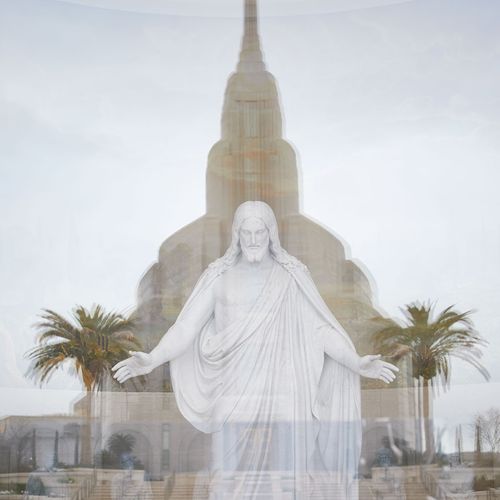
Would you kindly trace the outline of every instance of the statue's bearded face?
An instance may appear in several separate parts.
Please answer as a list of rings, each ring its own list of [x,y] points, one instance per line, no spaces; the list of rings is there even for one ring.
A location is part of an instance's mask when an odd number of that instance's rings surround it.
[[[240,244],[243,255],[250,262],[260,262],[269,250],[269,243],[270,239],[268,230],[262,219],[253,216],[244,220],[239,231]]]

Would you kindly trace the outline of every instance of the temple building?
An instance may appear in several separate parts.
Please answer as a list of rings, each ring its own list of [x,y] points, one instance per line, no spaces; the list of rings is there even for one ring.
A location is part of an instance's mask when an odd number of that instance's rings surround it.
[[[246,200],[263,200],[272,207],[277,217],[282,245],[290,253],[306,264],[325,302],[352,338],[360,354],[373,353],[372,333],[389,323],[374,306],[372,290],[367,276],[346,254],[344,246],[331,232],[300,211],[300,186],[295,150],[283,137],[281,106],[275,78],[266,68],[260,44],[256,0],[246,0],[244,4],[244,32],[236,71],[230,76],[226,87],[221,122],[221,138],[209,151],[206,175],[206,213],[165,240],[160,248],[157,262],[148,269],[140,281],[136,314],[140,327],[140,338],[146,351],[151,350],[174,322],[196,281],[207,265],[222,255],[228,247],[233,214],[237,206]],[[116,387],[104,395],[98,409],[103,420],[102,436],[115,432],[133,431],[149,448],[150,457],[141,457],[152,476],[160,476],[170,470],[189,471],[203,466],[203,439],[186,423],[181,430],[183,420],[177,410],[171,390],[168,364],[157,369],[144,380],[127,381],[127,393]],[[363,380],[363,416],[366,422],[364,437],[364,456],[368,467],[373,459],[370,450],[380,449],[381,438],[393,433],[417,448],[415,422],[416,409],[415,394],[408,369],[404,365],[398,383],[386,389],[381,382]]]
[[[153,348],[166,330],[174,321],[199,276],[209,264],[224,253],[229,244],[232,219],[237,206],[248,200],[263,200],[274,209],[280,229],[280,238],[284,248],[307,265],[324,300],[352,337],[360,352],[371,352],[370,334],[380,327],[381,315],[372,306],[372,292],[369,281],[360,268],[352,261],[347,259],[343,245],[330,231],[300,212],[300,188],[295,150],[282,136],[282,115],[275,78],[266,69],[261,51],[257,25],[256,0],[247,0],[245,4],[244,34],[237,69],[228,79],[221,120],[221,138],[209,151],[206,175],[206,213],[165,240],[161,246],[157,262],[146,272],[139,285],[137,315],[144,326],[141,340],[147,348]],[[161,390],[169,375],[156,374],[149,381],[149,390]]]

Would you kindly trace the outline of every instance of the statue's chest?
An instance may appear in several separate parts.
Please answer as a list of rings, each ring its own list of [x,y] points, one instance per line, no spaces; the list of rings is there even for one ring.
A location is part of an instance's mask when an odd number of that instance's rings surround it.
[[[260,295],[265,285],[266,279],[266,275],[256,274],[242,275],[244,274],[238,274],[227,278],[220,288],[218,296],[220,303],[227,307],[236,306],[242,306],[253,305]]]
[[[254,273],[246,275],[242,273],[235,273],[231,275],[226,276],[216,292],[215,316],[218,330],[222,329],[229,324],[240,319],[248,314],[260,296],[266,283],[267,274]]]

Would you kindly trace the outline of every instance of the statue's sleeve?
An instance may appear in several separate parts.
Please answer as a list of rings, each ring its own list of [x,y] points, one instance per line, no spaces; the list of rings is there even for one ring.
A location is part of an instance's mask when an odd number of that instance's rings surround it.
[[[193,306],[199,296],[207,291],[213,284],[219,275],[213,267],[209,266],[201,275],[194,287],[191,293],[179,314],[176,321],[181,321],[186,316]]]
[[[213,432],[218,429],[219,422],[213,418],[217,399],[214,395],[212,384],[213,380],[207,380],[204,372],[206,367],[200,349],[206,335],[213,329],[214,315],[212,315],[198,333],[183,354],[170,361],[170,372],[177,405],[182,414],[194,427],[205,433]],[[212,265],[208,267],[200,277],[179,315],[177,321],[182,322],[184,317],[188,317],[198,298],[213,286],[214,282],[220,275],[218,268]]]
[[[344,494],[345,499],[357,499],[357,488],[354,479],[358,469],[361,447],[361,408],[360,375],[329,356],[325,356],[323,367],[313,408],[313,413],[320,423],[317,442],[321,458],[327,470],[333,474],[339,474],[343,478]],[[339,344],[355,353],[355,348],[348,334],[340,324],[323,300],[309,273],[305,268],[298,267],[291,271],[296,281],[317,314],[316,326],[328,325],[331,331],[327,333],[336,336]],[[310,332],[314,335],[318,332]]]
[[[354,345],[348,334],[333,314],[325,303],[318,290],[309,272],[305,266],[298,266],[290,271],[301,289],[318,313],[318,318],[316,322],[316,326],[328,325],[339,338],[351,349],[355,351]]]

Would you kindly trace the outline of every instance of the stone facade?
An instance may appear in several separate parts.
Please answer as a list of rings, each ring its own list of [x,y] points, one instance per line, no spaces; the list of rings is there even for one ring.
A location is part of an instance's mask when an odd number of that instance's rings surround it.
[[[58,464],[72,465],[79,465],[81,457],[81,440],[83,419],[76,415],[49,415],[45,416],[8,416],[0,419],[0,473],[17,472],[33,468],[48,469]]]

